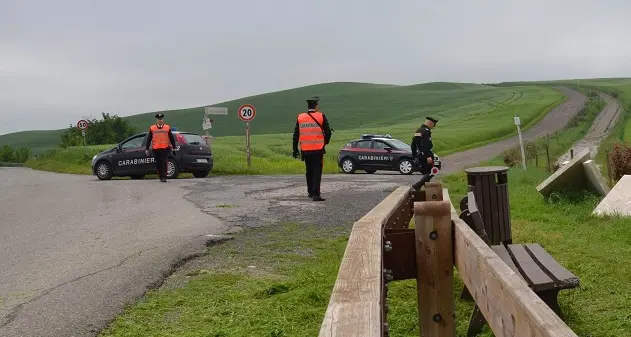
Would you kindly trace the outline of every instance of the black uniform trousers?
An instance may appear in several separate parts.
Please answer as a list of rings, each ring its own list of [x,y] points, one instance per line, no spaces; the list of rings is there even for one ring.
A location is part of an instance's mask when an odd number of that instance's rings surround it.
[[[433,177],[433,175],[431,175],[431,170],[433,166],[427,163],[427,159],[425,158],[418,158],[419,162],[420,170],[422,175],[418,182],[414,183],[412,186],[413,189],[418,191],[426,182],[430,181]]]
[[[324,154],[323,151],[303,151],[302,154],[305,163],[306,169],[306,177],[308,190],[308,194],[313,197],[314,196],[320,196],[320,189],[323,167],[323,158]]]
[[[159,178],[162,180],[167,178],[167,162],[168,156],[171,150],[170,148],[165,148],[167,149],[154,149],[152,150],[154,154],[156,167],[157,169]]]

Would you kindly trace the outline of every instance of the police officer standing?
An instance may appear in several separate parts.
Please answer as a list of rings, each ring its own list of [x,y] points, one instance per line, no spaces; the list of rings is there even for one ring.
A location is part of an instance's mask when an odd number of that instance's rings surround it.
[[[413,156],[420,167],[422,176],[420,180],[411,186],[414,190],[418,190],[428,181],[433,177],[431,174],[431,170],[433,166],[433,161],[434,155],[432,151],[433,145],[431,135],[431,129],[434,128],[438,121],[431,117],[426,117],[425,123],[418,129],[416,131],[413,137],[411,147]]]
[[[329,143],[331,136],[331,130],[327,118],[323,113],[319,111],[319,98],[315,97],[307,100],[308,106],[308,111],[298,114],[293,137],[293,157],[296,158],[302,153],[301,159],[305,162],[308,193],[309,197],[316,201],[324,201],[320,194],[320,189],[323,165],[323,159],[325,152],[325,146]],[[300,153],[298,146],[300,144]]]
[[[165,124],[163,120],[165,114],[159,113],[154,116],[157,120],[155,124],[150,127],[146,144],[145,154],[149,157],[150,153],[149,151],[150,145],[154,156],[158,174],[161,182],[167,182],[167,162],[168,156],[172,151],[174,152],[176,147],[175,143],[175,139],[169,125]]]

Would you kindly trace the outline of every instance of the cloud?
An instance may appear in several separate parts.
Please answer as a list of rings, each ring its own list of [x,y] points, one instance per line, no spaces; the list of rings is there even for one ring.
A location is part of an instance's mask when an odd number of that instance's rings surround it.
[[[440,81],[485,82],[493,81],[628,76],[631,72],[631,47],[624,42],[631,25],[626,16],[631,8],[630,1],[609,1],[600,5],[583,0],[572,1],[536,0],[521,2],[494,0],[479,1],[451,0],[432,2],[405,0],[378,1],[370,0],[269,1],[237,0],[226,2],[195,0],[177,2],[162,0],[109,1],[61,0],[54,1],[0,0],[0,118],[0,133],[29,129],[63,128],[84,115],[97,115],[102,111],[125,115],[148,111],[209,104],[254,94],[328,81],[359,81],[400,84]]]

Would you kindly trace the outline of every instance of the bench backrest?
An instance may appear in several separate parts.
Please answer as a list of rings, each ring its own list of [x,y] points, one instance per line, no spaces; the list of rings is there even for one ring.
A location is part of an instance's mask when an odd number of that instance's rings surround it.
[[[470,191],[460,202],[461,212],[460,217],[464,222],[468,224],[471,229],[488,245],[491,246],[490,240],[487,235],[481,215],[478,209],[477,204],[474,193]]]

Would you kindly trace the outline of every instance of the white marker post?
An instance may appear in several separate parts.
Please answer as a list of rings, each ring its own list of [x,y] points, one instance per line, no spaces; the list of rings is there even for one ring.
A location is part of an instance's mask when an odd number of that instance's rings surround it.
[[[240,119],[246,123],[246,147],[247,161],[248,167],[251,167],[251,161],[250,138],[250,121],[253,120],[256,114],[256,110],[253,105],[249,104],[244,104],[239,107],[238,111],[238,115]]]
[[[86,131],[88,127],[89,123],[87,120],[82,119],[77,122],[77,127],[81,130],[83,138],[84,148],[84,150],[87,157],[87,152],[86,135]]]
[[[519,139],[520,147],[521,148],[522,164],[525,171],[526,169],[526,164],[524,148],[523,143],[522,136],[520,128],[520,120],[519,116],[515,115],[514,120],[514,122],[517,127]]]
[[[213,120],[208,117],[208,115],[228,115],[228,109],[225,107],[213,107],[207,106],[206,108],[205,106],[204,117],[202,123],[202,129],[205,130],[206,135],[207,139],[207,145],[211,146],[210,145],[210,140],[209,129],[211,129]]]

